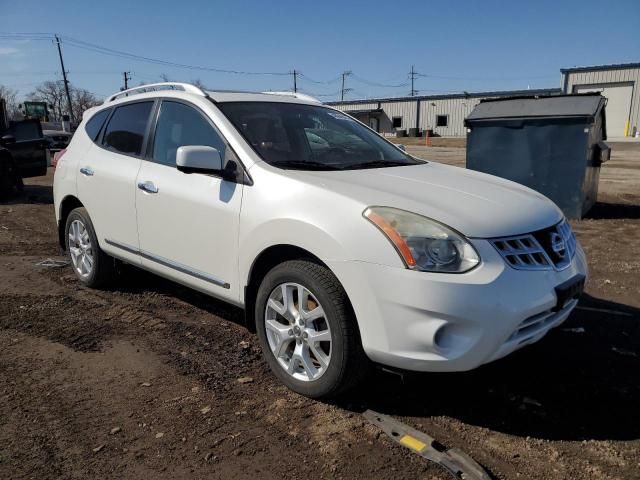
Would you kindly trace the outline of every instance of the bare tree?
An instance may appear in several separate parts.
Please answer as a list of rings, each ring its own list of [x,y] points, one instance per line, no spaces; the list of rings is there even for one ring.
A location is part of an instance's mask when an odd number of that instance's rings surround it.
[[[21,113],[18,106],[19,104],[17,99],[18,91],[8,87],[0,85],[0,98],[5,99],[7,112],[9,119],[16,119],[20,117]]]
[[[47,103],[50,111],[50,121],[61,121],[63,114],[68,114],[68,108],[66,94],[63,80],[56,81],[46,81],[36,87],[34,91],[29,94],[28,98],[33,101],[38,101]],[[84,111],[101,103],[97,97],[92,93],[86,90],[69,85],[74,120],[80,122]]]
[[[82,120],[82,116],[85,111],[90,108],[98,105],[102,103],[94,94],[84,89],[77,88],[73,88],[72,93],[72,105],[74,117],[77,123]]]
[[[194,80],[190,80],[192,81],[190,83],[198,87],[203,90],[208,90],[208,89],[199,78]]]

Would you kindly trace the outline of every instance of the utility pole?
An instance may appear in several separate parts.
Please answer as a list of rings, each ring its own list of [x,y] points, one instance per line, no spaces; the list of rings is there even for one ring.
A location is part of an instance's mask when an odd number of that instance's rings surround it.
[[[71,123],[75,123],[73,114],[71,97],[69,87],[69,82],[67,78],[67,73],[64,66],[62,54],[61,49],[61,45],[59,37],[55,34],[55,38],[59,55],[61,67],[65,89],[68,105],[69,116]]]
[[[410,75],[411,85],[411,89],[410,96],[414,96],[417,94],[417,90],[415,90],[414,85],[414,81],[418,74],[415,70],[413,64],[411,67]]]
[[[124,89],[122,90],[127,90],[128,88],[128,81],[131,80],[131,76],[130,72],[125,72],[127,71],[123,72],[124,82]]]
[[[291,72],[293,76],[294,93],[297,93],[297,76],[299,75],[299,71],[298,73],[295,69]]]
[[[351,88],[345,88],[345,79],[346,77],[351,75],[353,73],[350,71],[346,71],[342,73],[342,80],[341,97],[341,101],[344,101],[345,92],[346,93],[352,90]]]

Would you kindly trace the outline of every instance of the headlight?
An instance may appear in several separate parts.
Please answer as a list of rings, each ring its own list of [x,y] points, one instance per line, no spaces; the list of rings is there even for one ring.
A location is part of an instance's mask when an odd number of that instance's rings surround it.
[[[470,270],[480,263],[480,257],[473,247],[465,237],[447,226],[428,218],[402,210],[388,207],[370,207],[365,210],[363,215],[384,233],[396,249],[407,267],[414,270],[434,272],[462,273]]]

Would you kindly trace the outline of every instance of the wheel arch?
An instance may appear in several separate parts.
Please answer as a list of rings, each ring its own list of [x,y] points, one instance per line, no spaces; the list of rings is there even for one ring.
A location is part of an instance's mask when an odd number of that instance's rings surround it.
[[[261,251],[256,257],[250,267],[244,292],[245,323],[248,329],[252,332],[256,332],[255,305],[258,289],[263,279],[268,272],[277,265],[286,261],[293,260],[306,260],[325,267],[335,275],[328,265],[312,252],[302,247],[290,244],[276,244],[268,247]],[[349,300],[348,306],[355,321],[355,316],[353,308]],[[358,322],[356,321],[356,328],[358,328]]]
[[[62,250],[66,250],[65,228],[66,224],[67,218],[70,212],[76,208],[82,207],[84,206],[76,196],[72,195],[67,195],[60,203],[59,211],[58,232],[58,238],[60,246]]]

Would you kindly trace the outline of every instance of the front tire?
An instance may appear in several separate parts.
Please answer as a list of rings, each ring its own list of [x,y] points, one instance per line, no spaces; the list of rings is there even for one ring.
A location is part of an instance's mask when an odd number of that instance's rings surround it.
[[[306,260],[294,260],[285,262],[273,268],[264,278],[257,293],[255,314],[257,331],[264,357],[275,375],[291,390],[312,398],[326,398],[333,397],[357,386],[369,371],[369,362],[363,351],[357,326],[345,291],[333,273],[324,266]]]
[[[65,229],[66,248],[75,274],[79,281],[86,286],[92,288],[103,287],[112,281],[115,275],[114,260],[100,249],[92,222],[87,211],[83,206],[71,211],[67,217]]]

